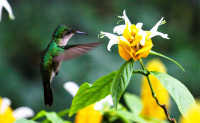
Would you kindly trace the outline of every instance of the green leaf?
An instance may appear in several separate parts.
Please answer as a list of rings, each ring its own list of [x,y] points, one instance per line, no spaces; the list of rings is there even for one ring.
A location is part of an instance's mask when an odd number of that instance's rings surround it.
[[[43,110],[42,109],[39,113],[38,112],[36,116],[31,119],[33,120],[37,120],[38,119],[46,116],[46,112]]]
[[[59,114],[58,116],[55,112],[47,112],[43,110],[39,112],[36,116],[32,118],[32,120],[36,120],[46,116],[47,119],[44,121],[51,121],[53,123],[64,123],[63,119],[60,117],[59,118]]]
[[[118,109],[115,113],[121,117],[125,117],[123,118],[126,119],[132,122],[143,123],[147,123],[147,121],[146,121],[141,117],[129,112],[125,111],[118,111]]]
[[[46,112],[46,116],[48,120],[49,120],[53,123],[62,123],[65,122],[61,119],[63,118],[61,118],[54,112]]]
[[[126,61],[120,68],[115,75],[113,79],[112,85],[111,88],[111,94],[112,96],[115,109],[117,109],[117,105],[119,101],[121,96],[122,96],[122,94],[126,88],[129,83],[130,80],[132,75],[133,69],[133,63],[134,63],[133,59],[129,59],[131,60]]]
[[[185,72],[185,71],[181,65],[179,63],[172,59],[164,55],[151,50],[150,51],[151,56],[152,55],[156,55],[167,59],[175,63],[176,64]]]
[[[57,113],[58,116],[63,117],[67,115],[68,114],[69,114],[70,109],[66,109],[64,110],[63,110]]]
[[[31,120],[23,119],[19,119],[17,120],[13,123],[39,123]]]
[[[81,109],[85,108],[85,107],[95,103],[95,102],[99,101],[104,98],[108,95],[110,94],[110,90],[113,78],[116,73],[117,72],[113,72],[107,75],[102,77],[96,81],[91,85],[87,83],[85,83],[82,85],[80,87],[72,102],[72,105],[70,111],[69,116],[71,116],[75,113],[79,111]]]
[[[115,122],[118,121],[119,123],[119,119],[122,123],[131,123],[129,120],[124,117],[125,116],[119,113],[116,112],[119,110],[110,109],[108,111],[107,109],[105,113],[104,114],[105,118],[106,116],[109,123],[111,122]]]
[[[125,93],[124,96],[125,101],[128,107],[134,115],[139,115],[141,113],[143,106],[143,105],[139,97],[133,94],[129,93]]]
[[[162,84],[167,90],[172,97],[175,101],[177,105],[179,110],[184,117],[186,116],[186,112],[191,105],[196,105],[195,101],[192,95],[189,91],[181,82],[176,79],[172,77],[167,74],[158,72],[156,71],[151,71],[150,74],[155,76]]]

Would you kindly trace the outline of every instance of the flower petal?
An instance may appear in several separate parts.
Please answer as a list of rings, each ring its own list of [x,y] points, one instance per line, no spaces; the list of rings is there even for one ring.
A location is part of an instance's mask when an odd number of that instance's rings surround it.
[[[98,102],[96,102],[94,108],[95,110],[99,110],[103,109],[103,104],[106,102],[112,106],[113,106],[113,103],[111,95],[108,95],[108,96]]]
[[[141,29],[143,25],[143,23],[139,22],[141,23],[137,23],[136,25],[136,29],[137,28]]]
[[[110,49],[114,44],[118,44],[119,42],[118,36],[115,35],[107,32],[103,32],[101,31],[100,33],[108,37],[110,40],[107,47],[108,50],[111,51]]]
[[[76,94],[79,88],[79,87],[76,83],[72,82],[67,82],[64,84],[64,88],[74,97]]]
[[[119,35],[123,34],[124,31],[126,27],[126,25],[117,25],[119,26],[114,27],[113,32],[118,34]]]
[[[121,36],[119,36],[118,39],[125,42],[126,43],[130,44],[130,43],[125,37]]]
[[[1,0],[0,6],[6,7],[5,8],[8,11],[10,19],[15,19],[14,14],[13,15],[12,9],[10,5],[7,0]],[[1,13],[0,13],[1,14]],[[1,19],[1,18],[0,19]],[[1,20],[0,21],[1,21]]]
[[[149,39],[145,46],[136,52],[135,55],[137,55],[143,52],[149,52],[149,51],[153,46],[151,39]]]
[[[130,26],[131,26],[131,23],[126,14],[126,11],[124,9],[123,14],[123,18],[125,21],[125,25],[129,24],[127,25]]]
[[[107,32],[103,32],[101,31],[100,33],[107,37],[111,40],[119,39],[117,38],[119,37],[115,35]]]
[[[133,55],[131,52],[130,42],[129,44],[125,42],[120,40],[120,42],[118,46],[118,51],[120,56],[125,60],[129,60]]]
[[[0,22],[2,17],[2,11],[3,7],[0,3]]]
[[[140,43],[143,47],[145,45],[146,33],[146,32],[141,29],[140,29],[137,35],[141,35],[142,37],[142,41],[141,39]]]
[[[18,108],[13,111],[13,115],[16,119],[25,118],[29,118],[34,116],[34,114],[33,110],[28,107],[21,107],[19,108]]]
[[[162,22],[164,18],[163,16],[161,19],[161,21],[160,19],[157,23],[150,31],[151,32],[157,31],[158,28],[161,24],[162,26]]]
[[[10,99],[6,98],[2,98],[2,102],[0,108],[0,113],[2,113],[3,114],[6,110],[11,104],[11,103]]]
[[[162,23],[164,18],[162,16],[161,20],[159,20],[155,26],[150,30],[151,34],[148,38],[149,39],[153,37],[158,35],[162,37],[162,38],[169,39],[170,39],[168,36],[168,34],[165,34],[157,31],[158,27],[163,24],[164,23]]]
[[[136,35],[135,38],[135,39],[131,44],[131,46],[135,46],[139,44],[137,43],[141,43],[140,42],[143,38],[144,37],[140,35]]]
[[[119,43],[115,41],[117,40],[110,40],[107,47],[108,51],[111,51],[111,47],[115,44],[117,44]]]
[[[160,33],[162,32],[154,31],[156,32],[151,32],[152,34],[147,38],[149,39],[155,36],[159,36],[158,35],[162,37],[162,38],[169,39],[170,39],[168,36],[168,34]]]

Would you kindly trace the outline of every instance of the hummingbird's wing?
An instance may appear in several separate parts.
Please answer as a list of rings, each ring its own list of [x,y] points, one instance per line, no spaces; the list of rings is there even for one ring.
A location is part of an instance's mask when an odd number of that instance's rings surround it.
[[[96,43],[81,44],[75,45],[68,45],[65,47],[62,48],[65,49],[65,52],[61,55],[54,58],[53,61],[57,61],[66,60],[72,59],[80,56],[92,49],[99,45],[100,44],[102,43],[98,42]]]

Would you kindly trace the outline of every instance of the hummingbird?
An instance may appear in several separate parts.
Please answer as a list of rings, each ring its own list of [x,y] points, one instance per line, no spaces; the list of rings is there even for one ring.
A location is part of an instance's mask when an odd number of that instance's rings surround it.
[[[53,102],[53,96],[52,91],[50,85],[52,81],[53,77],[57,75],[60,68],[61,64],[63,60],[68,60],[82,55],[95,47],[101,43],[91,43],[85,44],[71,45],[67,45],[67,44],[71,37],[75,34],[83,34],[87,35],[87,33],[76,30],[69,27],[65,25],[59,25],[55,30],[52,36],[52,40],[51,41],[48,45],[47,47],[44,51],[41,58],[40,67],[41,74],[43,83],[44,93],[44,97],[45,103],[47,106],[51,106]]]

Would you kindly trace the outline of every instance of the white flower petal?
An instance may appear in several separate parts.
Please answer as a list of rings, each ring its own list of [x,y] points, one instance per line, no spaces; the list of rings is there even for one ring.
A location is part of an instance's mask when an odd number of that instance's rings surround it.
[[[2,17],[2,13],[3,5],[2,7],[0,3],[0,22]]]
[[[123,34],[124,31],[126,27],[126,25],[117,25],[119,26],[114,27],[113,32],[118,34],[119,35]]]
[[[168,36],[168,34],[165,34],[157,31],[158,27],[164,23],[162,23],[164,18],[163,16],[151,30],[150,29],[151,35],[147,38],[149,39],[153,37],[158,35],[162,37],[162,38],[169,39],[170,39]]]
[[[74,97],[76,94],[79,88],[79,87],[76,83],[72,82],[67,82],[64,84],[64,88]]]
[[[146,32],[141,29],[140,29],[138,33],[138,35],[141,35],[142,37],[142,41],[141,39],[140,43],[143,47],[145,45],[146,33]]]
[[[107,32],[103,32],[101,31],[100,33],[108,37],[110,40],[107,47],[108,50],[111,51],[110,49],[114,44],[118,44],[119,42],[118,36],[115,35]]]
[[[10,5],[7,0],[1,0],[0,5],[1,6],[2,6],[8,11],[10,19],[15,19],[15,18]],[[1,13],[0,12],[0,14],[1,14]]]
[[[119,36],[119,40],[126,41],[124,42],[130,43],[127,39],[122,36]]]
[[[155,36],[159,36],[158,35],[162,37],[162,38],[169,39],[170,39],[168,36],[168,34],[160,33],[162,32],[154,31],[156,32],[151,32],[152,34],[147,38],[149,39]]]
[[[2,113],[3,114],[6,110],[11,104],[11,103],[10,99],[6,98],[2,98],[2,102],[0,106],[0,110],[1,108],[0,113]]]
[[[158,27],[163,24],[162,23],[162,22],[164,18],[163,16],[157,23],[150,31],[151,32],[157,31]]]
[[[131,23],[126,14],[126,11],[124,9],[123,14],[123,18],[125,21],[125,25],[129,24],[127,25],[130,26],[131,26]]]
[[[108,51],[111,51],[111,47],[115,44],[118,44],[118,41],[114,40],[110,40],[107,47]]]
[[[108,95],[108,96],[98,102],[95,103],[94,109],[97,110],[101,110],[103,107],[103,103],[108,102],[108,105],[109,103],[112,107],[113,105],[113,103],[111,95]]]
[[[136,29],[137,28],[141,29],[143,25],[143,23],[139,22],[141,23],[137,23],[136,25]]]
[[[28,107],[21,107],[19,108],[18,108],[13,111],[13,115],[16,119],[25,118],[29,118],[34,116],[34,114],[33,110]]]
[[[118,39],[118,36],[115,35],[110,33],[101,31],[100,33],[107,37],[111,40]]]

